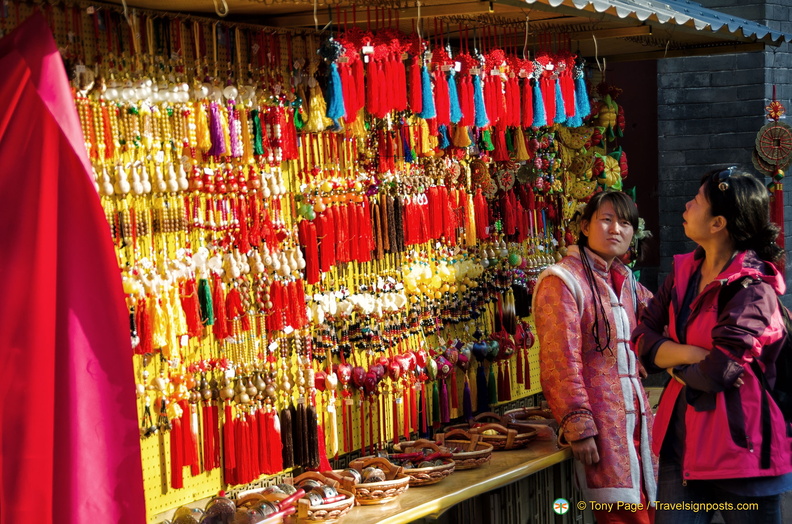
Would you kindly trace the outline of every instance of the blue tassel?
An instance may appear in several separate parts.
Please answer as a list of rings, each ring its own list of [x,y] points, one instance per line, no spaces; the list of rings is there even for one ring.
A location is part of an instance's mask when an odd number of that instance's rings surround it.
[[[554,123],[564,123],[567,119],[564,101],[559,80],[557,77],[555,80],[555,104],[556,110],[554,119]]]
[[[431,81],[427,66],[423,66],[421,72],[422,104],[422,111],[417,115],[420,117],[426,119],[434,118],[437,116],[434,98],[432,95]]]
[[[532,127],[541,127],[547,125],[546,115],[542,93],[538,81],[531,80],[533,97],[533,120]]]
[[[576,114],[581,120],[589,116],[591,112],[590,104],[583,76],[581,75],[574,80],[575,88],[575,94]]]
[[[338,120],[346,115],[341,81],[337,66],[334,61],[330,66],[330,71],[328,81],[327,108],[326,117],[332,119],[336,126],[340,125]]]
[[[465,421],[469,420],[473,418],[472,401],[472,396],[468,380],[466,378],[463,393],[463,416]]]
[[[412,163],[414,159],[412,150],[411,150],[409,141],[406,133],[402,133],[402,146],[404,153],[404,162],[408,163]]]
[[[479,75],[473,75],[474,99],[475,118],[474,125],[480,128],[486,127],[489,123],[488,116],[486,112],[486,107],[484,102],[483,87]]]
[[[451,144],[447,126],[441,124],[438,128],[439,137],[438,138],[438,148],[443,149],[448,148]]]
[[[489,392],[487,384],[487,379],[484,367],[483,362],[479,362],[476,379],[477,385],[477,411],[480,413],[490,411],[489,400]]]
[[[580,127],[583,125],[583,121],[578,112],[577,111],[577,93],[574,93],[576,112],[573,116],[568,118],[565,124],[567,127],[574,128]]]
[[[450,107],[450,119],[451,123],[456,124],[460,121],[463,115],[461,110],[456,83],[454,70],[450,70],[448,73],[448,87]]]

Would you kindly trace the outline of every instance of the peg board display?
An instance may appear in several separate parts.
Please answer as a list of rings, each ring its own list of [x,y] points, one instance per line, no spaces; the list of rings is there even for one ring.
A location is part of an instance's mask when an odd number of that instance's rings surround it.
[[[574,215],[580,204],[602,188],[621,189],[629,167],[618,142],[625,125],[617,88],[603,83],[591,90],[583,61],[559,41],[540,48],[532,61],[519,58],[517,48],[483,45],[472,53],[464,39],[455,48],[388,29],[365,32],[355,27],[333,37],[136,10],[124,14],[114,6],[74,3],[22,4],[6,2],[0,29],[7,32],[37,8],[46,14],[64,56],[97,189],[111,229],[126,295],[136,376],[148,520],[185,503],[280,479],[294,470],[315,469],[387,448],[394,440],[425,436],[447,424],[540,393],[538,353],[530,313],[531,294],[540,271],[560,258],[575,239]]]

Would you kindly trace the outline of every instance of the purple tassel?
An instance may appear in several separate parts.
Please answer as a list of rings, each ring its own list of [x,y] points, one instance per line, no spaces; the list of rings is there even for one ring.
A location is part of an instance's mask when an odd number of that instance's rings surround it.
[[[489,392],[487,384],[487,378],[483,363],[480,362],[478,366],[476,379],[477,385],[477,413],[486,412],[490,411],[489,400]]]
[[[449,406],[448,389],[445,380],[441,380],[440,396],[439,400],[440,406],[440,420],[442,423],[446,423],[450,422],[450,413]]]
[[[463,415],[465,420],[469,420],[473,418],[472,400],[472,396],[468,380],[466,376],[465,383],[463,393]]]
[[[210,109],[210,136],[212,145],[207,154],[211,156],[221,156],[226,153],[224,136],[222,129],[222,121],[220,116],[218,107],[216,103],[212,103]]]

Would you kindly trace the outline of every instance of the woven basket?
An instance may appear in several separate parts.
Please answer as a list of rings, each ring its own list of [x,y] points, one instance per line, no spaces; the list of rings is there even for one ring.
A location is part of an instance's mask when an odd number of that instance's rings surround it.
[[[405,492],[409,486],[410,477],[404,473],[403,468],[396,466],[383,457],[370,457],[353,460],[348,467],[361,471],[368,466],[374,466],[379,468],[386,474],[386,480],[381,482],[363,483],[356,483],[354,478],[347,476],[342,476],[340,471],[328,472],[324,475],[339,481],[344,489],[354,494],[356,503],[360,505],[372,505],[383,504],[395,500]]]
[[[451,474],[455,469],[455,460],[452,458],[443,459],[443,465],[423,468],[405,468],[404,472],[410,476],[409,486],[413,487],[417,487],[435,484],[439,482]],[[403,451],[408,452],[421,451],[425,449],[430,449],[434,452],[438,452],[447,451],[442,449],[433,442],[426,439],[420,439],[413,442],[406,442],[398,445]]]
[[[336,488],[341,495],[345,495],[345,499],[333,503],[311,506],[308,500],[304,498],[300,499],[297,504],[297,522],[314,522],[331,523],[336,522],[348,513],[355,503],[355,498],[352,492],[339,488],[339,481],[335,479],[327,477],[318,472],[308,471],[295,478],[293,482],[295,486],[300,485],[301,482],[308,479],[312,479],[329,486]]]
[[[532,425],[546,425],[555,430],[559,427],[550,410],[538,408],[519,408],[505,412],[504,417],[507,423],[507,427],[512,427],[515,429],[528,428]]]
[[[494,423],[487,423],[470,428],[470,433],[479,435],[481,440],[492,445],[495,451],[500,451],[524,448],[532,441],[538,432],[534,429],[520,433],[515,429],[507,428],[500,424]],[[485,431],[493,430],[496,434],[486,434]]]
[[[482,441],[480,435],[471,433],[465,430],[459,429],[453,429],[445,433],[439,433],[436,436],[441,446],[448,448],[461,447],[463,451],[452,453],[456,465],[455,470],[464,470],[477,468],[482,466],[489,462],[494,448],[491,444]]]

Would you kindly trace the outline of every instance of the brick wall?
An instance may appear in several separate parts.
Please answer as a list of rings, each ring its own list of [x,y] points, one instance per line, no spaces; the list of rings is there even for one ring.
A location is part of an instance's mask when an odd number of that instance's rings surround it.
[[[736,164],[752,169],[751,155],[756,134],[764,123],[764,108],[771,99],[775,84],[777,98],[792,112],[792,51],[789,44],[752,53],[658,60],[658,171],[660,280],[670,271],[672,255],[691,250],[693,245],[684,235],[681,225],[681,216],[685,202],[697,193],[700,176],[713,166]],[[776,30],[792,32],[792,0],[746,3],[732,0],[703,0],[702,5],[765,24]],[[787,250],[792,246],[792,178],[785,191],[785,228]]]

